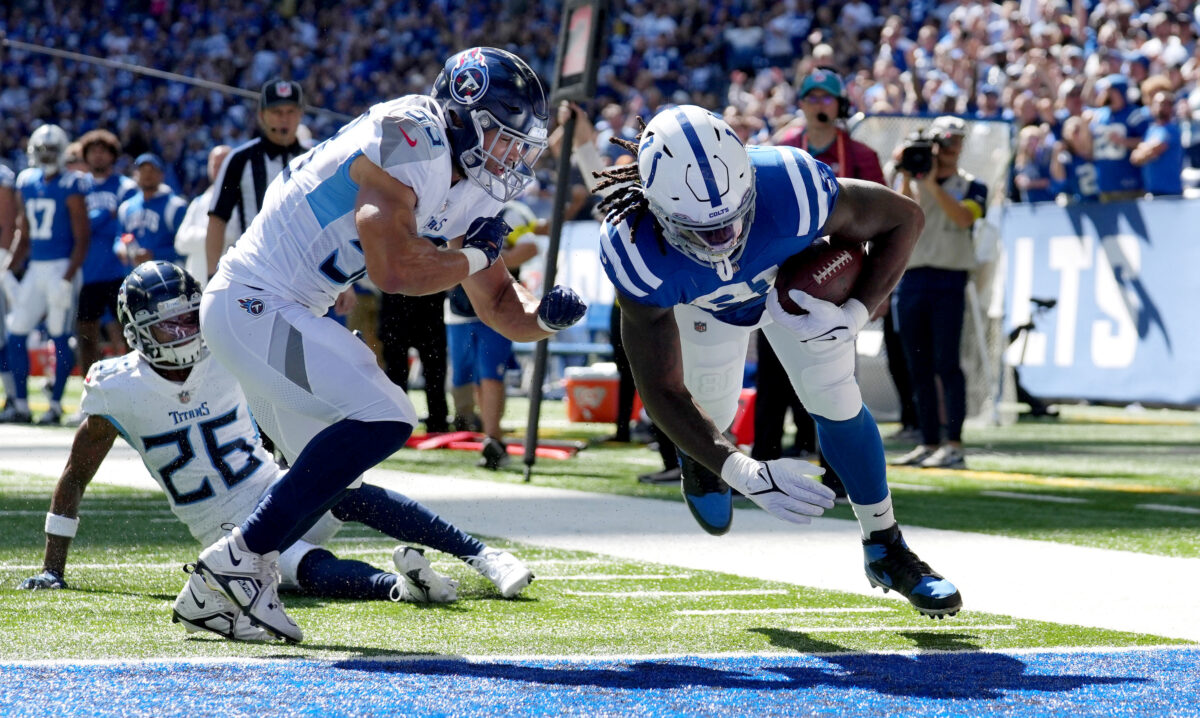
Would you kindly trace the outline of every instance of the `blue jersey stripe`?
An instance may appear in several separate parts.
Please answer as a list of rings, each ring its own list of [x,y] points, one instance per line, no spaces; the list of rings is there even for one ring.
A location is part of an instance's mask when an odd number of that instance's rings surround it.
[[[358,189],[358,185],[350,179],[349,172],[350,165],[363,152],[359,151],[351,155],[338,169],[334,174],[325,180],[305,197],[322,229],[354,209]]]
[[[811,235],[815,234],[821,227],[820,220],[820,214],[815,183],[815,178],[811,175],[815,167],[809,165],[805,167],[801,167],[799,173],[803,181],[808,201],[809,215],[810,225],[806,234]]]
[[[677,109],[675,114],[698,162],[698,166],[705,184],[711,206],[715,208],[722,205],[720,194],[715,180],[715,176],[703,145],[694,127],[681,109]]]
[[[632,246],[627,246],[618,229],[612,225],[606,223],[602,226],[601,241],[601,259],[612,267],[612,272],[609,273],[614,285],[622,292],[635,297],[643,297],[648,295],[655,287],[644,281],[638,281],[636,277],[627,270],[634,264],[630,256],[637,252]]]

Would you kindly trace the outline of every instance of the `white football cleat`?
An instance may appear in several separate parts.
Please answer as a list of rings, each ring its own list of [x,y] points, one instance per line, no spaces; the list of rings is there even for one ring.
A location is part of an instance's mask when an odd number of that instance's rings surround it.
[[[492,548],[486,548],[479,555],[467,557],[464,561],[496,585],[503,597],[512,598],[518,595],[535,577],[530,570],[509,552]]]
[[[267,641],[273,638],[263,629],[253,625],[241,610],[218,592],[209,587],[198,573],[192,573],[188,581],[174,602],[172,622],[182,624],[188,633],[208,631],[229,639],[243,641]]]
[[[287,641],[295,643],[302,640],[302,632],[294,621],[288,616],[278,595],[279,571],[277,563],[279,552],[275,551],[261,555],[252,552],[245,546],[240,529],[235,526],[230,533],[203,551],[196,563],[196,570],[212,588],[217,590],[242,609],[252,623]]]
[[[458,581],[442,575],[433,570],[422,550],[407,546],[399,546],[394,550],[392,558],[398,574],[397,581],[392,591],[391,600],[419,603],[450,603],[457,600]]]

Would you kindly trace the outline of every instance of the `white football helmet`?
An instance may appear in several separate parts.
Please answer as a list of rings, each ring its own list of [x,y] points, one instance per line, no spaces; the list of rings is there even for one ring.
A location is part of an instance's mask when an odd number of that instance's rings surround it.
[[[638,168],[648,206],[663,228],[666,240],[694,261],[717,269],[725,279],[732,276],[732,265],[741,253],[753,221],[756,195],[754,171],[747,151],[732,129],[723,119],[697,106],[683,105],[658,113],[644,129],[638,152]]]
[[[46,175],[53,175],[65,170],[65,161],[66,149],[69,143],[69,137],[61,127],[51,124],[46,124],[39,127],[31,134],[27,147],[27,154],[29,165],[41,169]]]

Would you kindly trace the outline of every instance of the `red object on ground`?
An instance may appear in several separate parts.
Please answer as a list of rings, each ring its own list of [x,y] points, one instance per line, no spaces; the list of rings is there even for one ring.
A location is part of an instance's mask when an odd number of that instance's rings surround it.
[[[754,444],[755,432],[754,420],[756,397],[756,390],[752,388],[746,388],[741,391],[738,401],[738,408],[731,426],[731,431],[735,436],[737,445],[750,445]]]
[[[576,452],[565,449],[538,446],[535,450],[535,454],[538,458],[555,459],[565,460],[571,458]],[[442,448],[473,451],[482,451],[483,443],[479,441],[455,441]],[[517,444],[506,444],[506,450],[509,455],[518,456],[524,456],[524,447]]]

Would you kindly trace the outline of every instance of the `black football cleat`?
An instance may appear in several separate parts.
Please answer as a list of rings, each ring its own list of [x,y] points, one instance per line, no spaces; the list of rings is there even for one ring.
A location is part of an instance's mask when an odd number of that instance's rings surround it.
[[[923,615],[939,619],[948,615],[953,616],[962,608],[961,595],[953,584],[934,571],[913,552],[908,547],[897,524],[888,528],[872,532],[869,539],[863,540],[865,571],[872,586],[883,588],[884,592],[895,590],[906,598]]]

